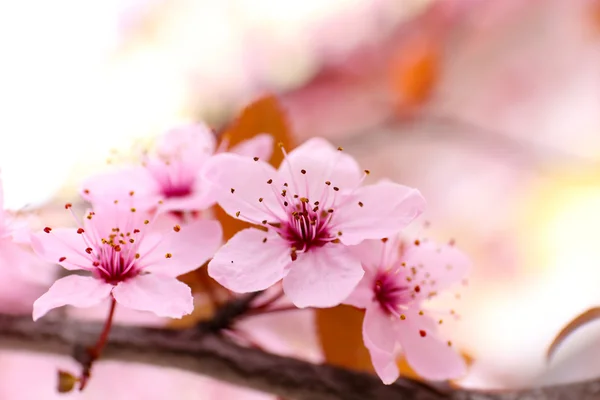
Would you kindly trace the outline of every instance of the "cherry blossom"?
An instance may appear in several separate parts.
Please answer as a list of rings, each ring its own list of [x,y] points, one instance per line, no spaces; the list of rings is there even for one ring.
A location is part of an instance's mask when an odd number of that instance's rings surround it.
[[[177,127],[167,132],[158,138],[155,153],[145,153],[142,158],[142,165],[124,166],[111,171],[93,176],[84,182],[82,196],[94,202],[126,198],[131,189],[136,193],[138,207],[153,206],[160,200],[165,204],[160,208],[164,211],[192,211],[205,209],[215,204],[209,186],[199,177],[202,167],[215,151],[225,151],[225,145],[216,150],[215,135],[205,124],[194,124]],[[230,151],[242,155],[257,154],[267,158],[271,155],[273,144],[271,135],[260,134],[233,147]]]
[[[219,205],[229,214],[259,226],[240,231],[219,250],[209,264],[209,274],[222,285],[236,292],[250,292],[264,289],[283,279],[284,292],[297,307],[329,307],[338,304],[348,296],[364,275],[359,259],[350,252],[347,246],[357,244],[366,239],[384,237],[399,232],[421,213],[426,203],[417,190],[387,181],[365,186],[360,186],[368,171],[361,172],[355,160],[323,139],[313,138],[288,154],[277,171],[257,156],[253,159],[232,154],[220,154],[207,161],[205,177],[213,186]]]
[[[0,311],[7,313],[30,313],[33,300],[42,293],[45,288],[53,279],[53,270],[33,253],[29,247],[29,221],[14,214],[4,210],[4,195],[2,183],[0,178]]]
[[[463,359],[452,347],[451,341],[442,340],[437,331],[437,325],[444,321],[438,317],[434,318],[433,313],[424,308],[424,304],[427,300],[437,296],[439,292],[457,283],[463,282],[470,268],[470,263],[467,257],[452,245],[438,246],[432,242],[422,242],[416,241],[412,244],[402,246],[399,239],[388,240],[368,240],[354,247],[351,252],[359,256],[366,273],[354,292],[343,302],[366,310],[363,326],[363,337],[365,345],[369,350],[374,368],[379,376],[385,384],[393,383],[400,374],[395,360],[399,351],[403,352],[409,364],[419,375],[432,380],[441,380],[457,378],[463,375],[466,367]]]
[[[37,320],[52,309],[66,305],[84,308],[94,306],[112,296],[119,304],[132,309],[152,312],[161,317],[180,318],[193,310],[193,300],[190,288],[175,277],[197,268],[210,258],[222,241],[221,225],[216,221],[199,220],[187,225],[173,225],[167,230],[155,229],[156,214],[152,215],[136,210],[131,200],[127,205],[116,200],[112,205],[97,206],[86,214],[82,221],[75,217],[78,228],[46,228],[41,232],[32,235],[31,240],[34,250],[47,261],[57,263],[69,271],[80,270],[88,273],[84,275],[74,274],[57,280],[48,291],[34,302],[33,319]],[[66,208],[71,210],[71,205],[67,203]]]

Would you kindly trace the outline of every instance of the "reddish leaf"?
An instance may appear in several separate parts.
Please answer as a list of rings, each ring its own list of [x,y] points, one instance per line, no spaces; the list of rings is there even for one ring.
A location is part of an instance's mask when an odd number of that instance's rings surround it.
[[[362,325],[364,314],[364,310],[360,310],[346,305],[341,305],[336,307],[324,309],[315,309],[317,331],[320,342],[326,361],[331,364],[359,371],[374,372],[369,353],[363,343],[362,332]]]
[[[585,12],[583,16],[584,20],[587,24],[591,33],[596,35],[600,33],[600,1],[595,0],[590,2],[587,6],[587,12]]]
[[[440,40],[432,35],[424,34],[412,38],[400,48],[395,57],[392,58],[390,69],[391,86],[397,100],[398,111],[402,113],[409,112],[429,100],[440,75],[441,54],[441,47]]]
[[[228,127],[224,130],[223,137],[229,141],[230,147],[235,145],[260,133],[267,133],[273,136],[275,145],[282,143],[289,152],[294,146],[294,140],[283,110],[275,96],[267,96],[259,99],[248,106],[241,112],[239,117]],[[225,239],[232,237],[236,232],[249,226],[247,223],[240,221],[229,216],[219,207],[215,207],[214,211],[217,219],[222,223]],[[270,163],[277,167],[283,159],[282,153],[276,145]]]
[[[600,307],[596,307],[588,310],[579,315],[568,323],[559,333],[554,339],[550,345],[547,351],[546,356],[547,361],[550,361],[562,343],[575,331],[582,326],[595,320],[600,318]]]
[[[169,323],[169,327],[177,329],[183,329],[191,327],[195,325],[200,321],[209,319],[213,314],[216,306],[226,300],[229,296],[229,292],[214,280],[208,276],[207,267],[207,262],[202,267],[179,277],[180,280],[188,285],[192,289],[192,293],[205,295],[208,301],[202,305],[195,305],[193,313],[178,320],[174,319]]]

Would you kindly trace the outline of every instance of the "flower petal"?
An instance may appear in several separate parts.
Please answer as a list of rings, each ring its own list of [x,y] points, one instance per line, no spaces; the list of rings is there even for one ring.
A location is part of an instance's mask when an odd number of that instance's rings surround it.
[[[2,228],[4,224],[4,216],[5,212],[4,211],[4,195],[3,182],[1,176],[0,178],[0,228]]]
[[[155,242],[151,237],[144,238],[139,250],[142,255],[140,259],[140,267],[149,272],[153,272],[168,276],[175,277],[196,269],[203,265],[217,250],[222,242],[222,229],[220,223],[215,220],[199,220],[188,224],[175,227],[165,235],[161,237],[156,245],[152,246]]]
[[[360,168],[354,158],[336,149],[327,140],[320,138],[312,138],[290,152],[279,168],[281,179],[289,184],[294,193],[308,198],[311,202],[319,201],[323,207],[328,207],[335,194],[332,187],[338,187],[342,192],[355,189],[361,178]],[[332,185],[325,185],[326,181],[330,181]],[[325,193],[330,201],[325,201]]]
[[[360,281],[364,274],[359,260],[350,253],[347,248],[339,244],[328,244],[320,248],[312,249],[306,253],[298,255],[298,259],[291,264],[289,272],[282,281],[285,293],[297,307],[331,307],[339,304],[347,298]]]
[[[372,303],[374,295],[373,288],[375,275],[366,270],[363,277],[355,288],[347,298],[343,302],[343,303],[359,308],[365,308]]]
[[[397,321],[393,321],[390,316],[385,313],[378,304],[373,303],[371,306],[367,307],[363,323],[363,338],[365,345],[368,349],[375,349],[381,352],[393,354],[396,341],[396,334],[394,324]]]
[[[38,284],[47,287],[49,283],[55,280],[55,270],[54,266],[55,262],[51,265],[46,263],[43,259],[24,247],[10,240],[11,239],[0,239],[0,270],[5,270],[13,282],[16,279],[31,285]]]
[[[366,239],[379,239],[389,237],[398,233],[423,212],[425,205],[425,201],[418,190],[390,182],[379,182],[379,183],[359,188],[343,200],[343,204],[334,210],[332,223],[335,227],[334,230],[343,232],[339,239],[345,244],[350,245],[358,244]]]
[[[69,270],[91,269],[93,261],[90,257],[86,255],[85,250],[87,247],[82,236],[75,229],[67,228],[52,229],[49,233],[42,232],[31,235],[31,244],[34,251],[45,260],[54,264],[58,263],[66,269]]]
[[[110,294],[113,286],[95,278],[75,275],[70,275],[55,282],[48,291],[35,301],[33,307],[33,317],[34,321],[40,318],[52,309],[66,305],[70,305],[82,308],[91,307],[98,304],[107,298]]]
[[[264,220],[271,222],[276,222],[286,217],[282,207],[279,203],[278,182],[277,171],[270,165],[260,160],[256,161],[250,158],[233,154],[223,153],[212,157],[206,164],[203,171],[204,178],[211,183],[219,204],[228,214],[236,217],[239,211],[239,218],[254,223],[259,223]],[[267,183],[270,179],[272,184]]]
[[[466,365],[464,359],[445,341],[440,340],[437,336],[435,330],[435,323],[428,315],[419,315],[415,310],[405,311],[406,319],[397,323],[397,331],[399,340],[403,351],[409,364],[418,374],[427,379],[434,380],[440,380],[455,379],[463,376],[466,372]]]
[[[174,278],[157,274],[144,274],[120,283],[113,289],[113,296],[118,303],[129,308],[142,311],[150,311],[160,317],[180,318],[192,312],[194,307],[193,298],[190,287]]]
[[[365,271],[370,271],[375,272],[381,268],[388,268],[393,265],[399,260],[400,252],[399,253],[400,240],[399,236],[395,235],[384,241],[377,239],[365,240],[358,244],[348,247],[350,250],[361,262]]]
[[[214,153],[216,143],[215,136],[208,126],[202,123],[183,125],[170,130],[159,137],[156,145],[158,154],[165,158],[173,158],[186,164],[189,168],[198,169],[205,161],[209,157]]]
[[[468,257],[454,246],[448,245],[443,245],[439,246],[430,241],[423,241],[416,245],[411,245],[405,251],[403,255],[403,260],[408,267],[417,267],[424,266],[421,268],[416,268],[417,274],[422,275],[426,273],[429,274],[427,281],[430,286],[430,290],[422,292],[423,296],[427,291],[438,291],[449,287],[460,282],[465,279],[469,272],[471,267],[471,263]],[[415,280],[420,281],[420,277],[415,277]]]
[[[112,204],[115,200],[128,202],[132,201],[130,194],[133,190],[135,194],[135,206],[140,209],[148,209],[155,206],[162,196],[159,185],[148,171],[143,166],[132,166],[117,169],[91,176],[83,183],[81,194],[84,199],[93,203],[95,209],[97,204]]]
[[[161,212],[176,211],[189,211],[204,210],[214,205],[217,202],[212,198],[208,192],[194,192],[193,194],[183,197],[173,197],[164,199],[160,209]]]
[[[286,267],[291,261],[289,245],[277,235],[252,228],[240,231],[236,234],[217,252],[209,263],[208,268],[209,275],[222,285],[229,289],[239,293],[251,292],[266,289],[280,280],[286,273]]]
[[[396,356],[392,353],[382,352],[375,348],[370,348],[369,351],[374,369],[384,384],[388,385],[394,383],[398,378],[400,374],[396,361]]]
[[[259,159],[267,161],[271,158],[274,144],[273,137],[269,134],[263,133],[265,134],[259,134],[249,139],[245,140],[234,146],[229,150],[230,152],[244,156],[251,157],[258,157]]]

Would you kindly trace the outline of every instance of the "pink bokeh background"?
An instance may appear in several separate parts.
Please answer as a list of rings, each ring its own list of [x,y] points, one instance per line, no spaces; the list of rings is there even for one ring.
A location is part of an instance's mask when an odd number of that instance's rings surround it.
[[[35,213],[31,227],[68,222],[60,204],[74,199],[79,183],[91,173],[105,170],[107,157],[127,157],[128,151],[177,123],[204,120],[214,127],[224,126],[247,102],[269,91],[279,95],[298,142],[320,135],[341,146],[373,172],[369,179],[389,178],[420,189],[428,201],[428,210],[413,230],[444,242],[452,238],[473,260],[474,268],[470,283],[455,306],[462,319],[445,327],[454,341],[476,360],[461,385],[491,388],[522,387],[592,378],[600,375],[600,331],[596,323],[579,330],[560,350],[551,365],[544,363],[545,350],[561,327],[578,313],[599,304],[600,254],[596,232],[600,219],[600,112],[600,3],[596,0],[467,0],[314,0],[301,2],[259,1],[147,0],[99,2],[83,6],[78,1],[29,1],[0,4],[0,50],[6,62],[0,67],[0,106],[0,165],[8,210]],[[258,399],[273,398],[177,370],[105,361],[98,364],[88,390],[67,397],[87,399],[105,398]],[[63,398],[54,392],[56,366],[76,368],[69,358],[3,350],[0,354],[0,399]],[[271,351],[322,362],[311,310],[248,318],[240,328]],[[31,279],[15,277],[12,271],[0,271],[0,312],[29,313],[34,299],[50,284],[55,270],[45,265],[33,266],[44,272]],[[411,103],[411,89],[392,86],[393,79],[421,50],[435,53],[434,75],[425,96]],[[119,309],[116,322],[159,326],[169,321]],[[67,309],[72,318],[104,318],[105,306],[89,311]],[[125,373],[128,377],[126,386],[114,382]]]

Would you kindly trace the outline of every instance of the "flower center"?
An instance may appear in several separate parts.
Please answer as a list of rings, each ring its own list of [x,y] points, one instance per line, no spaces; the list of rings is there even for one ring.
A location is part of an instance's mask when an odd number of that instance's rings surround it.
[[[99,262],[102,268],[96,268],[94,271],[96,278],[104,280],[107,283],[114,285],[127,280],[138,275],[140,271],[135,266],[129,263],[124,257],[117,254],[113,257],[109,257]]]
[[[295,206],[295,210],[288,215],[288,221],[282,228],[280,232],[283,238],[287,240],[293,249],[300,252],[305,252],[314,247],[321,247],[332,241],[333,238],[328,229],[328,224],[329,214],[326,212],[319,213],[317,207],[311,209],[307,206],[308,202],[304,198]]]
[[[183,197],[189,196],[192,192],[190,185],[170,185],[166,186],[163,186],[162,191],[163,195],[168,198],[172,198]]]
[[[145,166],[158,184],[163,195],[167,198],[176,198],[190,196],[193,192],[193,188],[195,181],[195,174],[197,171],[182,161],[170,158],[168,159],[161,159],[146,161]]]
[[[115,285],[136,276],[140,273],[140,269],[136,267],[136,262],[140,257],[138,251],[141,232],[138,228],[125,232],[118,228],[112,228],[112,233],[106,238],[101,238],[94,251],[91,247],[87,248],[86,252],[94,257],[93,266],[94,266],[93,273],[96,278],[101,279],[110,284]],[[132,213],[136,209],[132,209]]]
[[[383,310],[388,314],[397,316],[400,312],[400,306],[407,304],[411,300],[409,287],[400,284],[396,278],[396,275],[384,272],[381,272],[377,277],[374,283],[373,291],[374,293],[374,300],[378,302]]]

